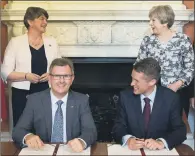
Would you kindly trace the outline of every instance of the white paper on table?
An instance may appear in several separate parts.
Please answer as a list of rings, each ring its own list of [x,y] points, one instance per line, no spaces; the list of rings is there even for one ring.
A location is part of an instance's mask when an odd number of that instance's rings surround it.
[[[90,155],[90,149],[92,148],[89,147],[83,151],[81,152],[77,152],[79,153],[72,151],[73,150],[69,147],[67,146],[69,145],[60,144],[56,155]]]
[[[110,144],[107,144],[108,154],[109,155],[138,155],[136,156],[140,155],[141,156],[142,155],[140,150],[131,150],[127,147],[129,146],[124,146],[124,147],[118,144],[112,144],[114,145]]]
[[[54,150],[56,145],[54,144],[44,144],[43,148],[42,148],[38,150],[33,149],[28,147],[27,148],[23,148],[20,152],[19,155],[53,155]]]
[[[175,148],[174,148],[171,150],[164,149],[160,150],[153,150],[145,149],[144,147],[144,151],[146,156],[149,155],[179,155]]]

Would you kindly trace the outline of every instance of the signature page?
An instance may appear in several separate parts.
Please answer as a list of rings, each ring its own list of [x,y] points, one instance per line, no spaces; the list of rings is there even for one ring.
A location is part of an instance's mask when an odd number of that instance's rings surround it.
[[[127,148],[129,147],[126,146],[122,147],[121,145],[117,144],[111,145],[113,144],[108,144],[107,147],[108,151],[108,155],[132,155],[136,156],[134,155],[139,156],[140,155],[141,156],[142,155],[140,150],[131,150]]]
[[[78,153],[77,152],[73,152],[71,148],[66,145],[60,144],[57,152],[57,155],[90,155],[90,147],[89,147],[83,151]]]
[[[56,145],[44,144],[46,145],[42,146],[44,147],[38,150],[33,149],[28,147],[27,148],[23,148],[19,154],[20,155],[26,155],[24,156],[29,155],[53,155],[54,150]]]
[[[166,156],[171,155],[169,156],[173,155],[171,156],[175,155],[179,155],[175,148],[171,150],[170,151],[166,149],[158,150],[154,150],[144,149],[145,154],[146,156],[149,155],[165,155],[163,156],[168,155]]]

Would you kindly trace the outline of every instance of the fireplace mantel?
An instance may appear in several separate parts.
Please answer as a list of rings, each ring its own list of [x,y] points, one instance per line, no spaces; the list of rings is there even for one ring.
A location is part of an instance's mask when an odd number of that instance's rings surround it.
[[[52,36],[56,38],[60,48],[61,56],[72,57],[136,57],[138,52],[139,46],[144,35],[150,34],[150,29],[148,23],[149,22],[148,13],[151,7],[158,4],[155,2],[147,1],[149,2],[141,1],[107,1],[103,2],[99,1],[94,2],[80,1],[35,1],[37,2],[29,1],[13,1],[8,3],[2,11],[2,15],[1,19],[8,27],[8,38],[20,35],[26,32],[26,30],[23,24],[23,18],[26,8],[30,6],[39,6],[45,8],[49,14],[49,21],[46,35]],[[193,10],[187,10],[185,6],[181,2],[175,1],[159,1],[159,3],[172,5],[176,15],[175,23],[172,29],[182,32],[183,25],[191,20],[193,20],[192,17]]]

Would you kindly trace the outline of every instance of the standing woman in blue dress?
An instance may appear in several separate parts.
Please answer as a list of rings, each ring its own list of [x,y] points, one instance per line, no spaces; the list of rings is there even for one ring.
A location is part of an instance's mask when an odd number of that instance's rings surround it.
[[[185,87],[189,85],[193,78],[194,68],[194,54],[192,45],[188,36],[182,33],[176,32],[170,29],[174,23],[175,15],[173,9],[168,5],[158,5],[160,6],[155,6],[150,10],[149,15],[150,21],[149,23],[151,27],[152,31],[152,35],[144,37],[142,42],[140,48],[136,62],[145,58],[150,57],[156,59],[159,63],[161,67],[161,77],[160,81],[161,85],[169,88],[175,92],[179,92],[181,99],[181,107],[182,105],[181,114],[182,114],[183,107],[187,115],[189,110],[189,106],[188,97],[183,89]]]
[[[48,88],[49,88],[48,81],[48,68],[53,59],[58,58],[58,46],[56,40],[52,37],[48,37],[44,36],[46,29],[47,25],[47,21],[49,17],[47,11],[42,8],[36,7],[29,7],[26,11],[24,18],[24,24],[27,29],[28,30],[26,34],[20,36],[14,37],[10,40],[6,48],[3,63],[1,69],[2,78],[6,81],[11,81],[12,97],[13,123],[15,126],[25,107],[27,98],[28,95],[37,92],[39,92]]]

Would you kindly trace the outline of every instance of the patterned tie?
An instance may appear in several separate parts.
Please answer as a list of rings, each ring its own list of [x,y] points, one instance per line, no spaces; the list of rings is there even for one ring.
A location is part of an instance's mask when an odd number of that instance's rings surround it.
[[[61,105],[64,103],[62,102],[64,101],[60,100],[55,103],[59,106],[58,107],[56,111],[54,119],[53,130],[51,138],[51,142],[54,143],[60,143],[58,142],[62,143],[63,141],[63,115]]]
[[[146,135],[147,133],[149,120],[150,118],[150,114],[151,110],[150,105],[150,99],[148,98],[144,98],[145,104],[143,112],[144,118],[145,133]]]

